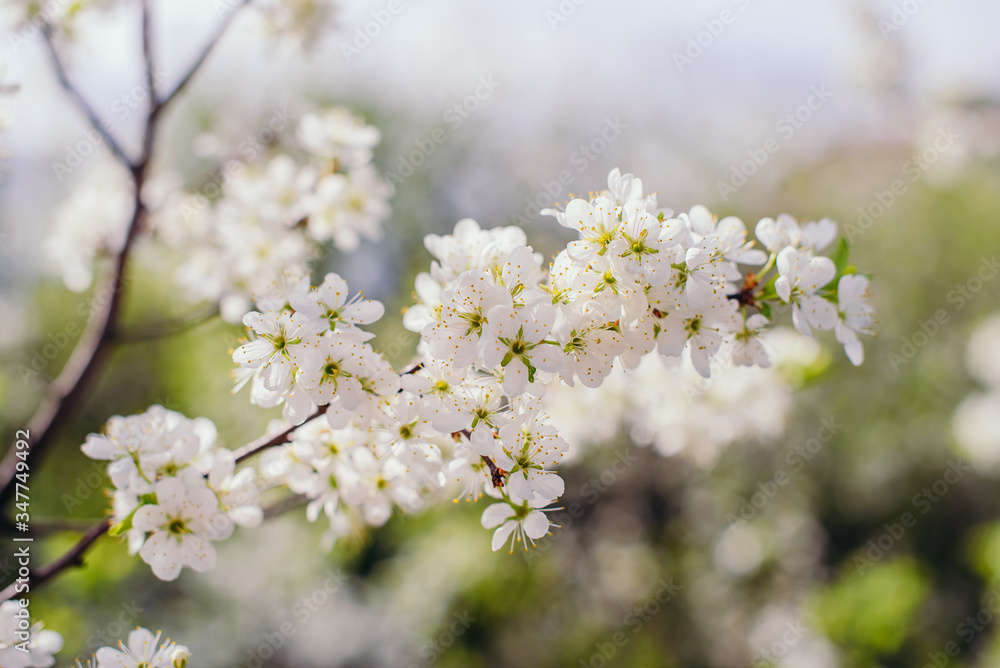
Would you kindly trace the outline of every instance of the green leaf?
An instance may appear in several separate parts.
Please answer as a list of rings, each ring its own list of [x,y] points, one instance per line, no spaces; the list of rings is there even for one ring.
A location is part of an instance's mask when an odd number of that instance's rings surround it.
[[[133,517],[138,508],[136,508],[123,520],[109,528],[108,533],[110,536],[117,537],[122,535],[131,529],[133,525]]]
[[[764,301],[777,299],[778,297],[774,285],[778,277],[776,274],[770,280],[763,288],[761,293],[755,297],[759,300]]]
[[[758,309],[763,316],[769,320],[772,318],[772,311],[770,303],[766,302],[759,302]]]
[[[838,277],[844,275],[848,263],[850,252],[849,245],[846,239],[841,238],[835,249],[831,259],[833,260],[836,267]]]

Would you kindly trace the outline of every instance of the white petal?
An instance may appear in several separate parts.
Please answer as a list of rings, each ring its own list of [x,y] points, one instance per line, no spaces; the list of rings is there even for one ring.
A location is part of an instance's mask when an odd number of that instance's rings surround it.
[[[547,533],[550,523],[548,518],[544,513],[539,510],[532,510],[524,520],[523,524],[526,534],[531,538],[537,540]]]
[[[495,527],[499,525],[514,515],[513,509],[506,503],[496,503],[487,507],[484,511],[481,517],[481,525],[487,529]]]
[[[181,546],[185,559],[187,565],[197,572],[204,572],[212,569],[216,566],[217,557],[215,548],[210,542],[196,536],[190,535],[185,535],[182,540]]]
[[[507,540],[518,524],[513,520],[509,520],[496,529],[492,538],[491,546],[493,551],[496,551],[507,542]]]
[[[183,558],[179,543],[164,532],[157,532],[146,541],[140,551],[140,555],[145,562],[150,565],[155,576],[161,580],[170,581],[177,579],[183,565]]]

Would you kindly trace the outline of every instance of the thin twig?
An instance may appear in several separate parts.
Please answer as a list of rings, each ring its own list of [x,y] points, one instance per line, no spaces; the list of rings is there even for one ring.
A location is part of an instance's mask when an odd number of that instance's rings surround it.
[[[159,104],[160,107],[164,107],[170,103],[188,84],[200,67],[210,54],[235,17],[238,15],[240,9],[248,4],[251,0],[240,0],[231,10],[228,16],[224,19],[212,37],[184,76],[178,83],[163,99]]]
[[[156,80],[154,72],[155,63],[152,57],[151,30],[151,12],[149,0],[142,0],[142,40],[144,61],[146,66],[146,83],[149,94],[150,103],[151,107],[156,106],[157,95],[156,88]]]
[[[411,375],[416,373],[423,369],[425,365],[424,361],[421,360],[413,364],[408,368],[401,372],[400,371],[400,375]]]
[[[46,535],[57,533],[84,533],[94,525],[98,520],[94,519],[74,518],[43,518],[32,515],[30,525],[32,536]]]
[[[52,66],[60,84],[88,119],[91,125],[100,136],[120,162],[128,169],[132,169],[132,162],[112,135],[108,132],[103,123],[89,103],[80,92],[69,80],[64,66],[55,47],[52,37],[52,27],[45,23],[40,30],[47,48]]]
[[[16,581],[0,592],[0,602],[17,597],[24,598],[30,591],[42,585],[63,571],[75,566],[80,566],[84,563],[82,557],[99,538],[107,532],[110,526],[109,520],[104,520],[93,526],[71,549],[53,562],[31,573],[27,578],[28,591],[22,590],[24,583]]]
[[[325,414],[329,406],[325,405],[320,407],[301,424],[292,426],[278,434],[272,437],[263,437],[240,448],[234,452],[236,463],[239,463],[266,449],[289,442],[291,435],[301,426]]]
[[[37,470],[38,464],[66,419],[82,400],[109,356],[113,329],[120,309],[125,280],[125,267],[136,232],[145,212],[136,188],[133,212],[126,241],[117,257],[114,271],[96,295],[107,303],[103,310],[95,314],[60,374],[47,389],[41,404],[28,424],[29,448],[18,452],[10,448],[0,464],[0,509],[7,504],[14,492],[16,468],[20,453],[26,453],[29,470]]]
[[[217,304],[200,312],[184,318],[166,321],[141,327],[131,331],[119,331],[114,334],[114,342],[122,344],[129,344],[143,342],[180,334],[203,324],[215,318],[220,312]]]
[[[490,471],[492,485],[496,488],[502,488],[504,484],[504,480],[507,474],[507,472],[497,466],[489,456],[481,455],[482,461],[486,464]],[[461,434],[471,441],[472,432],[468,429],[464,429],[454,434]]]
[[[272,519],[304,505],[309,501],[307,496],[299,494],[295,494],[278,501],[263,509],[263,514],[264,520]]]

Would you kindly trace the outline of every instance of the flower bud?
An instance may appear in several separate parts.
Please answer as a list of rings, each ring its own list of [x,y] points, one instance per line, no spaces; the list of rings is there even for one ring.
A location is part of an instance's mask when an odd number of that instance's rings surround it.
[[[179,645],[171,654],[171,660],[173,668],[186,668],[190,654],[188,648]]]

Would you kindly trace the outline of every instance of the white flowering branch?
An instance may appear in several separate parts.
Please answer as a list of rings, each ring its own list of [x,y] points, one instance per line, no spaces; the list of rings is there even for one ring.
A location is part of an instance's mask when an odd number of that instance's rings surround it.
[[[71,568],[83,565],[82,557],[111,527],[111,520],[104,519],[89,527],[79,541],[65,553],[50,564],[31,572],[29,582],[32,591],[55,577],[62,572]],[[299,424],[277,434],[251,442],[234,451],[235,461],[243,461],[269,448],[288,443]],[[271,519],[302,505],[306,498],[300,495],[292,495],[262,510],[263,519]],[[51,530],[80,531],[81,527],[66,520],[60,520],[52,523]],[[0,592],[0,603],[15,597],[16,582]],[[318,409],[306,422],[322,416],[328,407],[324,406]]]

